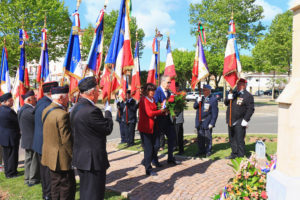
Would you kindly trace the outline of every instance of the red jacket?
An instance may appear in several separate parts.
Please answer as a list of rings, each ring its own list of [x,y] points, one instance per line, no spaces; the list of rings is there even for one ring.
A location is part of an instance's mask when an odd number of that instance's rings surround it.
[[[155,121],[154,117],[157,116],[164,114],[160,111],[162,110],[157,110],[157,107],[154,99],[154,97],[152,102],[147,98],[146,97],[142,97],[140,101],[139,108],[139,115],[138,130],[143,133],[146,133],[153,134],[154,125]]]

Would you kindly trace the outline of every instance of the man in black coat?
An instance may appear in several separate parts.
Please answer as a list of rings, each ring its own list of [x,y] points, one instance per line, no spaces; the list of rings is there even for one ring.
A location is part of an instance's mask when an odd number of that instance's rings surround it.
[[[52,102],[51,96],[51,92],[50,91],[52,87],[57,87],[59,83],[55,82],[48,82],[43,84],[43,89],[44,97],[43,97],[38,101],[36,106],[35,109],[35,123],[34,136],[32,148],[34,151],[38,153],[39,159],[39,163],[40,163],[42,156],[43,135],[43,131],[42,114],[44,109],[49,106]],[[40,164],[40,173],[42,186],[43,196],[44,199],[51,199],[51,193],[50,172],[49,168]]]
[[[117,109],[116,120],[119,124],[120,130],[121,144],[127,142],[126,140],[126,136],[125,125],[122,121],[123,111],[122,106],[123,108],[125,103],[123,101],[119,101],[116,96],[115,100],[116,98]]]
[[[106,103],[105,110],[105,117],[103,117],[102,111],[94,104],[98,101],[99,91],[96,81],[94,77],[87,77],[79,82],[78,86],[82,96],[72,110],[70,120],[71,118],[71,126],[74,139],[73,150],[73,166],[77,168],[80,179],[80,199],[85,200],[99,200],[104,199],[106,176],[106,170],[108,169],[109,165],[106,148],[106,136],[112,133],[113,127],[113,123],[110,104]]]
[[[134,144],[135,130],[137,119],[137,113],[138,105],[135,100],[131,97],[131,90],[128,90],[126,94],[126,99],[125,103],[120,104],[120,110],[122,110],[122,114],[121,121],[122,121],[125,132],[127,146],[133,146]]]
[[[12,178],[17,176],[18,172],[17,173],[18,161],[18,156],[20,136],[20,132],[17,115],[15,111],[11,108],[13,105],[13,101],[11,93],[6,93],[0,97],[0,101],[1,105],[0,110],[0,144],[3,148],[3,158],[4,162],[5,176],[8,178]]]
[[[252,95],[246,90],[247,81],[244,79],[240,79],[237,84],[237,90],[233,94],[229,93],[224,102],[227,107],[226,117],[226,121],[228,125],[229,139],[231,146],[232,151],[231,155],[226,158],[230,159],[234,159],[236,157],[244,157],[245,153],[245,144],[244,140],[246,133],[246,129],[251,118],[254,112],[254,99]],[[231,107],[231,117],[230,114],[230,99],[232,102]]]
[[[23,99],[25,104],[22,106],[18,113],[19,126],[20,126],[22,138],[21,136],[21,147],[26,150],[25,151],[25,160],[24,164],[25,172],[24,176],[25,182],[28,186],[32,186],[40,182],[39,160],[37,152],[32,151],[32,147],[34,132],[34,107],[36,104],[36,100],[34,92],[31,90],[26,93],[26,94],[21,96]]]

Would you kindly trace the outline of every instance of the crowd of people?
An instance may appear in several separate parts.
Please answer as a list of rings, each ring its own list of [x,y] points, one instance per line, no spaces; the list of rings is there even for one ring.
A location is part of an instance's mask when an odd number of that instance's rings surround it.
[[[99,89],[95,77],[86,77],[77,84],[81,95],[78,101],[72,108],[68,109],[69,101],[69,86],[60,87],[57,82],[49,82],[42,85],[44,96],[37,102],[34,91],[30,90],[22,97],[24,104],[16,113],[12,108],[14,102],[11,93],[3,94],[0,98],[0,144],[3,149],[4,170],[6,178],[13,178],[18,176],[19,145],[21,137],[21,148],[25,149],[25,166],[24,181],[29,187],[41,183],[42,187],[43,199],[51,199],[55,200],[62,199],[70,200],[75,198],[76,187],[75,172],[79,175],[80,183],[80,200],[95,200],[104,199],[106,176],[106,172],[109,167],[109,162],[106,149],[106,138],[113,131],[113,124],[111,107],[108,102],[104,105],[104,113],[95,105],[99,96]],[[128,147],[134,145],[136,124],[141,137],[144,154],[143,163],[147,177],[157,175],[153,168],[162,166],[158,158],[158,150],[164,147],[165,136],[167,137],[168,151],[167,165],[179,165],[181,163],[175,159],[174,151],[177,147],[180,155],[184,153],[183,125],[184,121],[184,110],[176,110],[176,116],[171,116],[164,103],[170,98],[171,94],[170,90],[171,78],[167,76],[162,76],[158,87],[150,83],[145,84],[142,88],[142,95],[139,103],[131,97],[131,90],[127,91],[125,100],[116,100],[117,109],[116,120],[120,126],[121,143],[126,143]],[[254,111],[254,103],[253,96],[246,89],[246,80],[241,78],[237,84],[237,89],[226,97],[224,104],[228,105],[227,114],[228,131],[232,152],[228,158],[243,157],[245,153],[245,144],[244,140],[248,124]],[[212,132],[218,117],[218,101],[211,93],[211,86],[203,85],[203,96],[196,99],[193,107],[196,111],[195,124],[198,136],[198,156],[210,156],[212,152]],[[178,82],[176,84],[176,92],[180,91]]]

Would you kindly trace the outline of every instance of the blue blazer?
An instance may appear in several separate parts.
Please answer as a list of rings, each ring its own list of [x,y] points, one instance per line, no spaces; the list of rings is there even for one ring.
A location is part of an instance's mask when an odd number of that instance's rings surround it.
[[[49,106],[52,102],[48,97],[45,96],[39,100],[35,108],[35,126],[33,142],[32,147],[33,150],[41,155],[42,154],[43,136],[43,131],[42,114],[44,109]]]
[[[4,105],[3,105],[1,106],[0,107],[0,145],[3,146],[7,147],[18,146],[19,144],[20,136],[21,138],[20,132],[17,115],[14,110]]]
[[[166,97],[162,88],[161,87],[160,85],[156,90],[155,93],[154,98],[156,103],[161,103],[166,99],[170,97],[171,93],[168,89],[167,92],[167,97]]]
[[[219,110],[218,107],[218,103],[217,98],[211,95],[209,95],[206,101],[204,97],[202,97],[201,104],[201,119],[202,122],[200,125],[199,121],[199,105],[197,101],[197,99],[194,104],[194,109],[198,110],[196,112],[195,126],[198,130],[199,129],[201,124],[201,126],[204,129],[208,129],[209,124],[211,124],[214,128],[217,119]],[[204,105],[205,103],[209,104],[209,108],[206,112],[204,109]]]

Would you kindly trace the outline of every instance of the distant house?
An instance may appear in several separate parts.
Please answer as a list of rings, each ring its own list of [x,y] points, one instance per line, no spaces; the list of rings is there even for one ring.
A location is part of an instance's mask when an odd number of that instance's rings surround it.
[[[271,73],[244,73],[243,76],[248,82],[247,87],[247,89],[250,93],[255,94],[259,90],[265,91],[266,90],[272,89],[273,85],[274,84],[276,88],[283,89],[287,83],[289,79],[289,76],[286,74],[275,74],[275,75]]]

